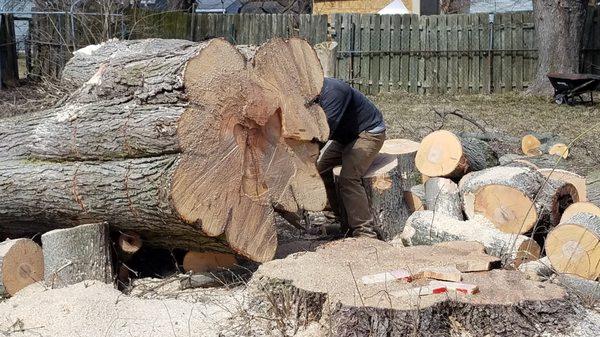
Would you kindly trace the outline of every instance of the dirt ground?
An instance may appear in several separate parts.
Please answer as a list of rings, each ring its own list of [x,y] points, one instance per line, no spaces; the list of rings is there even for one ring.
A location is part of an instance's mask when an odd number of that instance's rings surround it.
[[[398,92],[379,95],[371,98],[384,114],[388,129],[388,138],[409,138],[418,141],[433,130],[441,128],[453,131],[482,132],[467,120],[453,115],[447,115],[444,122],[435,112],[445,113],[457,110],[476,121],[488,131],[504,134],[509,138],[514,137],[520,138],[530,131],[557,134],[567,143],[573,142],[572,154],[567,163],[568,167],[580,174],[587,174],[590,170],[598,169],[600,162],[600,95],[596,94],[596,98],[599,102],[592,106],[579,105],[575,106],[558,105],[546,98],[528,96],[518,93],[491,95],[439,96],[426,96]],[[503,143],[496,149],[500,155],[508,153],[520,153],[520,142]]]

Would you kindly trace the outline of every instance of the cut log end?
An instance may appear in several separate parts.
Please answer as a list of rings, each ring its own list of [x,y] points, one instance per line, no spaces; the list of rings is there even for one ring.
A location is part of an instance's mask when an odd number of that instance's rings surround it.
[[[563,159],[567,159],[569,155],[569,149],[567,145],[562,143],[559,143],[552,145],[548,151],[549,155],[554,155],[562,157]]]
[[[521,141],[521,148],[523,153],[528,156],[535,156],[540,155],[542,154],[541,147],[541,143],[539,139],[533,135],[529,134],[523,137]]]
[[[485,216],[488,219],[500,230],[506,233],[511,233],[520,234],[530,231],[534,226],[538,217],[537,211],[531,199],[521,191],[509,186],[494,184],[481,187],[475,194],[474,205],[474,211]]]
[[[579,213],[587,213],[595,215],[600,217],[600,207],[590,202],[576,202],[567,207],[563,213],[560,221],[561,223],[566,221],[576,214]]]
[[[450,176],[460,171],[466,171],[468,164],[464,156],[461,141],[456,135],[448,131],[441,130],[428,134],[422,141],[415,159],[415,163],[418,169],[421,173],[430,177],[443,176]]]
[[[549,233],[546,242],[546,253],[553,267],[559,272],[564,273],[574,274],[584,278],[594,280],[600,276],[600,216],[596,216],[588,213],[577,213],[570,218],[563,222]]]
[[[142,246],[143,242],[139,234],[131,232],[127,232],[125,233],[121,233],[118,238],[117,242],[118,248],[119,246],[120,251],[126,254],[131,255],[137,252]]]
[[[212,272],[224,269],[231,268],[237,264],[237,260],[235,255],[231,254],[212,252],[201,252],[191,251],[185,254],[183,262],[183,268],[185,272],[199,273],[206,272]]]
[[[17,239],[15,240],[10,240],[0,243],[0,294],[4,293],[13,295],[30,284],[43,280],[44,272],[44,261],[41,247],[33,241],[28,239]]]

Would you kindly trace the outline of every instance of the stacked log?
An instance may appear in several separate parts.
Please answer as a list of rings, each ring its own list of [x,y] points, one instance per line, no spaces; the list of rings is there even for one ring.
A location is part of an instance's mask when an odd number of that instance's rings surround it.
[[[481,170],[498,164],[498,160],[496,155],[487,143],[475,138],[460,138],[449,131],[441,130],[428,134],[422,141],[415,159],[416,166],[421,173],[430,177],[442,177],[459,178],[468,172]]]
[[[462,178],[459,184],[463,198],[463,206],[466,214],[469,219],[473,218],[477,213],[486,217],[499,229],[503,232],[521,234],[528,233],[537,226],[552,227],[559,223],[561,214],[567,206],[579,200],[577,190],[572,184],[557,180],[546,179],[538,172],[526,167],[504,167],[499,166],[468,174]]]
[[[274,39],[259,47],[238,48],[221,39],[197,43],[187,41],[150,39],[137,41],[112,41],[77,52],[65,69],[64,78],[81,86],[57,108],[0,121],[0,194],[0,224],[4,234],[27,234],[93,222],[107,222],[117,230],[138,232],[147,244],[157,246],[229,252],[234,251],[256,261],[266,261],[273,257],[277,244],[274,220],[274,207],[290,211],[323,209],[326,201],[324,188],[315,166],[319,146],[313,140],[324,141],[329,136],[325,115],[318,105],[310,104],[320,92],[323,80],[322,70],[314,50],[302,39]]]
[[[532,239],[523,235],[506,233],[496,229],[485,217],[478,217],[466,221],[462,221],[443,214],[438,214],[432,211],[420,211],[412,214],[406,224],[403,235],[403,240],[409,245],[430,245],[450,241],[477,241],[484,245],[488,254],[511,260],[517,265],[532,260],[537,260],[540,256],[541,250],[539,245]]]
[[[425,190],[425,201],[426,209],[434,211],[437,214],[443,214],[459,220],[463,220],[463,212],[461,204],[461,198],[458,186],[450,179],[438,177],[434,177],[427,180],[428,181],[424,184]]]
[[[600,171],[595,171],[587,175],[586,181],[587,200],[595,204],[596,205],[600,206]]]
[[[568,218],[564,218],[558,226],[549,233],[546,239],[545,251],[553,267],[560,273],[574,274],[587,279],[594,280],[600,276],[600,215],[582,212],[571,214]]]

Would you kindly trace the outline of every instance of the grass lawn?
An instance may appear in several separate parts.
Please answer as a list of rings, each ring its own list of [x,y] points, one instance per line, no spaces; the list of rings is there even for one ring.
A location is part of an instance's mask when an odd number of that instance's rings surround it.
[[[407,138],[419,140],[432,131],[441,127],[453,131],[480,131],[468,121],[452,115],[447,116],[443,125],[441,119],[434,111],[445,112],[459,110],[482,125],[489,131],[499,132],[519,139],[529,131],[541,133],[553,133],[561,136],[567,143],[572,142],[571,155],[566,164],[569,168],[581,174],[600,169],[600,95],[596,94],[597,103],[593,106],[574,106],[558,105],[548,99],[516,93],[492,95],[430,96],[417,95],[401,92],[396,92],[370,97],[383,113],[388,125],[388,138]],[[520,142],[509,142],[499,147],[500,154],[511,153],[520,153]]]

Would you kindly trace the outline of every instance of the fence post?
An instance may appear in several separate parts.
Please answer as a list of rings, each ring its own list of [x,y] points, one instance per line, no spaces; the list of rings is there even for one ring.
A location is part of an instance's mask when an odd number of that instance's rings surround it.
[[[19,78],[18,71],[18,59],[15,36],[14,21],[12,14],[1,14],[0,17],[0,88],[16,86]]]

